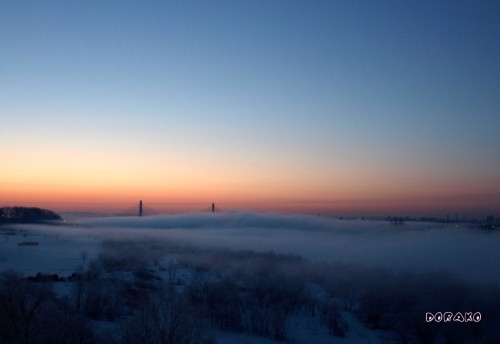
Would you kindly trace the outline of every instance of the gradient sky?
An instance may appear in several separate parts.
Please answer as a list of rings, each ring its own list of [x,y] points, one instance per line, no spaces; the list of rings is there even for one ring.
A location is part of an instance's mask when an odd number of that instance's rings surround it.
[[[500,213],[500,1],[273,1],[1,1],[0,11],[0,205],[36,205],[58,210],[121,210],[142,199],[156,209],[205,208],[214,200],[223,209],[241,208],[350,214],[402,214],[483,216]]]

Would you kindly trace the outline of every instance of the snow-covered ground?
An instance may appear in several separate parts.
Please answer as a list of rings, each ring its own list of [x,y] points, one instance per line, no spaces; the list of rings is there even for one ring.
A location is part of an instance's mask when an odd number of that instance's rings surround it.
[[[323,217],[295,215],[244,213],[205,214],[164,215],[145,217],[110,217],[85,219],[59,226],[41,225],[22,225],[10,227],[19,230],[13,236],[0,227],[0,252],[0,271],[14,268],[25,274],[41,272],[65,274],[74,271],[75,267],[82,264],[82,252],[86,252],[91,260],[99,251],[101,241],[109,238],[134,240],[146,238],[171,241],[203,247],[238,250],[271,251],[279,253],[298,255],[314,261],[336,261],[374,266],[381,266],[396,270],[429,271],[450,271],[469,281],[500,283],[500,275],[496,271],[496,262],[500,261],[500,232],[484,233],[463,225],[449,225],[415,222],[409,222],[401,226],[396,226],[384,221],[341,220]],[[16,246],[26,240],[38,241],[39,246]]]
[[[239,293],[248,293],[246,286],[238,286],[238,282],[248,283],[248,276],[262,277],[260,272],[281,274],[292,280],[301,274],[301,262],[314,263],[338,263],[367,268],[383,267],[395,272],[402,270],[420,273],[448,271],[473,284],[477,282],[500,285],[500,275],[496,266],[500,258],[500,233],[485,233],[462,226],[412,222],[398,227],[383,221],[341,220],[312,216],[246,213],[229,213],[224,214],[195,214],[110,218],[90,218],[74,222],[68,221],[61,224],[15,225],[0,227],[0,272],[13,269],[26,276],[33,276],[39,273],[68,277],[79,268],[87,269],[91,261],[119,258],[129,255],[135,259],[144,260],[144,273],[160,283],[174,279],[177,290],[181,292],[197,278],[206,279],[212,283],[242,277],[232,288],[240,288]],[[287,314],[285,341],[292,343],[390,343],[399,341],[394,332],[368,328],[351,310],[342,310],[340,314],[348,329],[344,336],[333,336],[319,316],[303,309]],[[254,344],[279,343],[270,337],[250,333],[218,329],[212,333],[218,344],[243,343]],[[321,286],[309,281],[304,292],[315,300],[331,298],[335,302],[341,300],[327,290],[328,280]],[[271,261],[262,258],[258,252],[292,255],[276,266],[284,271],[266,271],[266,264]],[[108,272],[108,278],[131,281],[142,272],[137,270]],[[73,289],[72,281],[54,283],[56,293],[70,297]],[[93,322],[95,327],[109,333],[117,330],[117,323],[101,320]],[[248,251],[257,252],[256,255],[240,253]],[[308,279],[315,275],[309,271]],[[343,281],[341,275],[335,282]]]
[[[74,272],[77,266],[81,266],[87,264],[89,259],[96,256],[100,246],[100,239],[95,237],[93,238],[87,235],[77,235],[69,232],[76,231],[70,227],[63,228],[67,233],[63,231],[59,232],[46,231],[39,227],[26,225],[20,227],[18,231],[9,231],[3,230],[0,226],[0,271],[13,269],[25,275],[34,275],[39,272],[46,274],[56,274],[66,276]],[[37,245],[18,245],[27,241],[37,243]]]

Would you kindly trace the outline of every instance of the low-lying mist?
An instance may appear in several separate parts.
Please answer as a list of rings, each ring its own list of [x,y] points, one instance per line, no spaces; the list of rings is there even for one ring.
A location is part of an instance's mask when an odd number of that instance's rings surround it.
[[[52,234],[68,240],[75,240],[92,253],[96,251],[101,241],[108,239],[139,240],[145,239],[164,240],[183,245],[190,245],[201,249],[206,248],[268,252],[297,255],[312,261],[351,263],[373,267],[383,267],[398,271],[403,270],[423,272],[447,271],[470,282],[491,283],[500,284],[500,276],[496,265],[500,258],[500,233],[486,233],[460,225],[409,222],[398,226],[382,221],[342,220],[317,216],[275,214],[267,213],[235,212],[219,214],[196,213],[177,215],[165,215],[142,217],[118,217],[86,219],[62,225],[23,225],[15,228],[46,234]]]

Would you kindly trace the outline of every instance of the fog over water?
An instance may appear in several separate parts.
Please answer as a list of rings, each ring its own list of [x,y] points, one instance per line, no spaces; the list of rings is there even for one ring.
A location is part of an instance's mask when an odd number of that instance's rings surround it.
[[[177,215],[163,215],[144,217],[114,217],[85,219],[65,225],[20,225],[15,228],[44,235],[46,242],[30,250],[7,244],[8,240],[1,240],[0,269],[5,270],[8,266],[26,271],[36,269],[36,265],[44,264],[62,271],[72,271],[78,262],[80,250],[86,250],[92,255],[96,255],[103,239],[141,240],[146,239],[161,240],[203,248],[215,248],[235,250],[249,250],[299,255],[311,261],[341,262],[384,267],[396,270],[411,270],[417,272],[425,272],[447,270],[470,282],[493,283],[500,284],[500,276],[497,265],[500,260],[500,233],[486,233],[463,225],[410,222],[397,226],[385,221],[342,220],[316,216],[275,214],[267,213],[236,212],[219,214],[197,213]],[[23,269],[23,265],[34,264],[35,268]],[[27,262],[23,256],[31,255]]]

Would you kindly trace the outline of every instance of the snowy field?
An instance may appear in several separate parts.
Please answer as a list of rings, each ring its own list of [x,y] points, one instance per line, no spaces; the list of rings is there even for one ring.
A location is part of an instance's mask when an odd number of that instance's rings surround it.
[[[128,343],[151,332],[150,327],[146,332],[136,324],[152,322],[145,314],[156,314],[162,306],[173,307],[177,299],[187,303],[191,312],[185,323],[195,322],[200,335],[187,343],[357,343],[438,342],[447,339],[465,342],[479,338],[485,341],[499,334],[493,330],[499,323],[500,274],[497,265],[500,260],[500,234],[495,232],[486,233],[465,225],[410,222],[398,226],[384,221],[342,220],[316,216],[248,213],[239,212],[218,214],[201,213],[140,217],[113,217],[70,219],[58,224],[0,226],[0,273],[13,269],[25,277],[56,274],[65,280],[52,284],[56,294],[67,299],[75,314],[85,314],[94,342]],[[453,325],[437,327],[425,323],[425,311],[482,311],[483,317],[480,330]],[[162,292],[167,285],[174,288],[166,293]],[[162,301],[165,294],[171,303]],[[67,278],[76,272],[78,277]]]
[[[453,273],[471,282],[491,282],[500,284],[500,274],[496,266],[500,259],[500,234],[483,232],[465,225],[410,222],[397,226],[385,221],[342,220],[313,216],[246,213],[200,214],[166,215],[143,217],[108,217],[67,221],[64,225],[27,225],[9,226],[17,232],[10,232],[0,229],[0,270],[13,268],[25,274],[48,273],[68,274],[82,263],[82,252],[86,252],[91,259],[97,255],[103,239],[153,239],[173,241],[198,247],[269,252],[297,255],[313,261],[352,263],[371,266],[384,267],[395,270],[409,270],[417,272],[445,271]],[[29,240],[39,241],[39,246],[16,246],[20,243]]]

